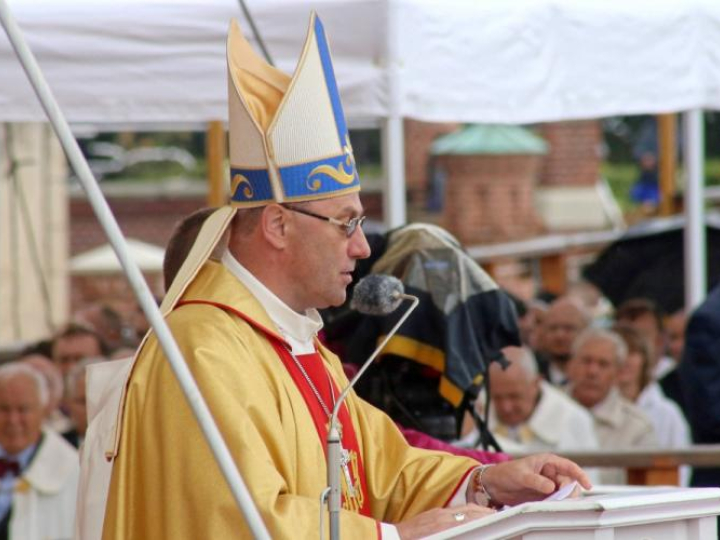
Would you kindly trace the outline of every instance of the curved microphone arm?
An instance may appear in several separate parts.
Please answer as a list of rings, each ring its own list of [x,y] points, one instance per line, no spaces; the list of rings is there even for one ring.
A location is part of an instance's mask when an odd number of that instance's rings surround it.
[[[336,402],[331,415],[327,441],[327,454],[328,464],[327,473],[329,493],[328,498],[330,534],[331,540],[339,540],[339,515],[341,503],[340,484],[341,450],[341,440],[337,424],[337,419],[341,405],[358,380],[364,373],[409,316],[415,309],[419,303],[419,298],[415,296],[397,292],[394,299],[411,300],[412,304],[386,336],[339,396]]]
[[[419,303],[419,298],[415,296],[403,293],[397,293],[396,297],[405,300],[411,300],[412,303],[405,313],[390,331],[368,359],[361,367],[357,374],[353,377],[346,388],[342,391],[337,400],[333,409],[330,421],[331,428],[336,424],[338,414],[341,405],[358,380],[359,380],[388,342],[394,335],[409,316],[416,308]]]

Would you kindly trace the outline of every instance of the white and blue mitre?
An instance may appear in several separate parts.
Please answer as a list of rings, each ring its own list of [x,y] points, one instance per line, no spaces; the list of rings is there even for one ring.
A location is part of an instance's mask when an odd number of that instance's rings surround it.
[[[321,20],[313,13],[303,49],[294,74],[290,77],[267,63],[257,55],[242,34],[236,21],[231,22],[227,46],[227,56],[229,76],[229,143],[231,188],[230,201],[234,207],[257,207],[273,202],[298,202],[339,196],[359,191],[360,185],[332,64],[329,47]]]

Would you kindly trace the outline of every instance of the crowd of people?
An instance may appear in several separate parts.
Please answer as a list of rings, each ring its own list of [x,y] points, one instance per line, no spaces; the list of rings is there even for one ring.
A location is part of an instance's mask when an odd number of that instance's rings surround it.
[[[609,315],[593,316],[593,310],[577,297],[570,294],[553,299],[549,304],[535,299],[523,314],[523,348],[505,348],[504,353],[511,365],[506,370],[495,364],[489,372],[491,407],[489,413],[489,427],[506,451],[537,451],[610,450],[642,447],[670,449],[691,445],[691,433],[678,376],[683,350],[686,316],[683,310],[665,317],[651,299],[633,298],[622,303]],[[604,484],[624,484],[627,480],[623,470],[606,468],[599,471],[599,481]],[[476,432],[469,432],[459,442],[465,445],[478,439]],[[684,467],[681,472],[681,484],[688,485],[690,472]]]
[[[71,315],[70,321],[49,338],[27,346],[9,361],[0,366],[0,539],[70,538],[74,536],[77,489],[80,470],[78,450],[83,442],[88,422],[86,407],[86,367],[92,364],[132,355],[139,342],[138,336],[144,329],[136,328],[108,303],[100,302],[77,311]]]
[[[683,311],[664,317],[650,299],[632,299],[617,307],[611,318],[593,316],[590,308],[569,294],[547,302],[533,300],[521,318],[523,345],[502,350],[510,366],[492,363],[488,374],[490,399],[489,428],[505,452],[607,450],[640,447],[672,449],[692,444],[678,371],[683,352],[687,317]],[[16,358],[0,368],[0,485],[9,490],[18,482],[28,483],[29,490],[11,490],[12,497],[0,498],[0,538],[23,538],[33,528],[33,537],[47,527],[71,535],[78,475],[78,447],[82,444],[87,426],[85,377],[87,365],[132,356],[146,326],[135,327],[107,303],[99,303],[75,312],[70,322],[48,340],[28,346]],[[179,224],[169,245],[166,278],[171,283],[208,212],[203,210]],[[450,451],[485,461],[504,461],[507,456],[468,450],[478,433],[468,430],[454,448],[410,429],[405,431],[411,445]],[[591,479],[602,484],[625,484],[625,470],[604,468],[589,471]],[[34,520],[23,514],[30,508],[42,508],[49,519]],[[44,506],[34,507],[23,502],[23,498],[41,493]],[[689,484],[689,470],[683,467],[681,478],[683,485]],[[226,246],[226,237],[214,255],[219,258]]]

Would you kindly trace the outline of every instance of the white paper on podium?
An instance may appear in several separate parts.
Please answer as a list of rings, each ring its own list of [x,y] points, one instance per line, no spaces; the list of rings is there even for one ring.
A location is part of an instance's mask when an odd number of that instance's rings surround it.
[[[560,501],[566,499],[571,496],[578,485],[578,481],[573,481],[554,492],[544,499],[544,501]],[[506,505],[501,509],[504,511],[512,508],[512,506]]]
[[[578,481],[574,481],[562,487],[550,495],[544,500],[549,501],[560,501],[565,499],[571,496],[573,492],[578,485]]]
[[[581,497],[557,501],[549,500],[521,504],[483,518],[465,523],[429,537],[433,540],[450,539],[470,539],[495,540],[506,539],[521,540],[549,538],[567,540],[598,539],[597,530],[602,529],[615,531],[608,537],[617,540],[633,540],[637,538],[651,538],[655,540],[693,540],[717,537],[717,517],[720,513],[720,488],[650,488],[645,487],[618,493],[595,495],[591,492]]]

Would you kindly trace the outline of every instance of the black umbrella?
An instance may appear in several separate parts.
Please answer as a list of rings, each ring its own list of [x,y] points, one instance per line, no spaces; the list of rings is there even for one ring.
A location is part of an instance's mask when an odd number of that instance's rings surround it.
[[[641,223],[631,228],[619,239],[602,251],[595,261],[585,268],[583,272],[585,279],[597,286],[615,306],[631,298],[643,297],[653,300],[667,313],[672,313],[684,307],[685,302],[684,233],[684,216],[668,218],[658,218]],[[718,282],[720,275],[720,216],[716,214],[707,214],[706,221],[708,289]]]
[[[359,394],[382,408],[397,420],[442,438],[453,438],[456,434],[455,417],[481,382],[491,361],[502,361],[501,348],[520,343],[513,301],[466,253],[456,239],[439,227],[423,224],[412,224],[390,232],[377,246],[381,251],[370,272],[393,275],[402,281],[406,292],[420,297],[418,309],[409,317],[396,336],[390,340],[376,364],[360,382],[357,389]],[[347,347],[343,356],[350,363],[362,364],[377,344],[404,312],[402,308],[387,316],[379,317],[347,313],[328,313],[326,328],[330,339],[345,341]],[[448,416],[453,422],[446,423]]]

